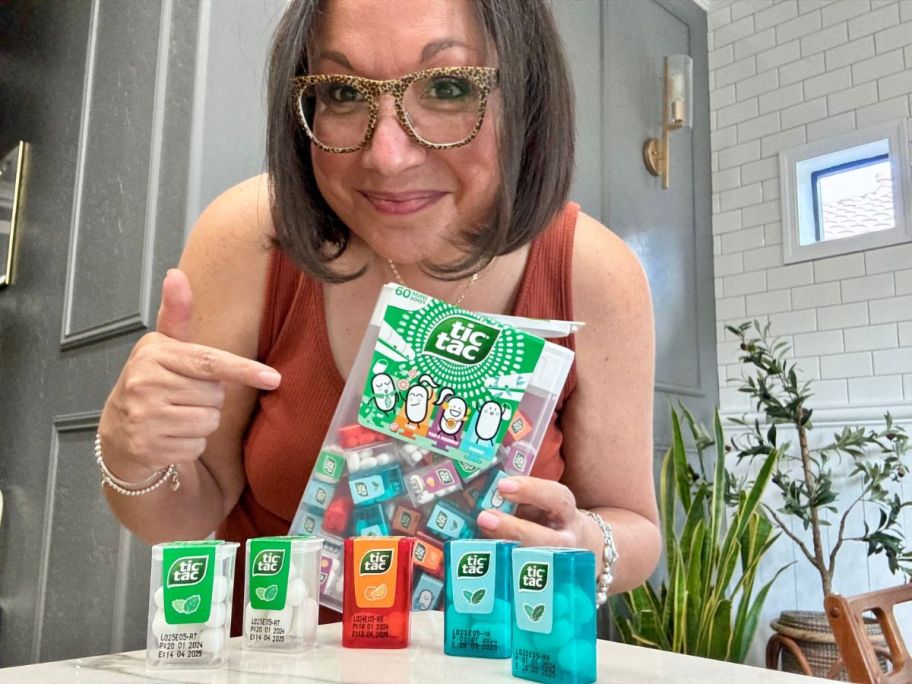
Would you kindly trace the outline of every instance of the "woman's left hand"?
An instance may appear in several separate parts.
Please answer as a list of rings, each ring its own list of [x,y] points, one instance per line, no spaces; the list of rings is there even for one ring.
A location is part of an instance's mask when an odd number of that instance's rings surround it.
[[[560,482],[525,476],[514,476],[501,479],[498,485],[498,491],[504,499],[522,506],[514,516],[494,509],[482,511],[477,518],[478,527],[489,537],[514,539],[526,546],[555,546],[588,548],[586,530],[588,518],[578,510],[573,492]]]

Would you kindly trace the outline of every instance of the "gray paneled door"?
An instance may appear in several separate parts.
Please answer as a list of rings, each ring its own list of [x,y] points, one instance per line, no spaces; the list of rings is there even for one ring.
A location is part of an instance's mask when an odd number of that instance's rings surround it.
[[[578,158],[573,196],[589,214],[599,219],[627,242],[637,254],[646,270],[653,298],[656,332],[656,368],[654,437],[656,474],[663,454],[670,443],[670,405],[681,399],[704,423],[709,423],[718,399],[711,221],[711,170],[706,28],[706,14],[690,0],[552,0],[570,60],[576,93]],[[689,54],[694,62],[693,130],[681,130],[671,136],[671,189],[662,191],[660,179],[649,174],[642,161],[642,145],[648,138],[660,136],[663,57],[673,54]]]
[[[136,338],[153,325],[163,273],[177,262],[188,225],[219,190],[260,171],[263,159],[262,69],[269,38],[283,1],[88,0],[46,4],[17,0],[0,5],[0,150],[24,138],[31,146],[24,197],[17,279],[0,293],[0,486],[6,507],[0,529],[0,667],[144,647],[149,575],[149,549],[120,528],[103,499],[91,448],[101,406]]]
[[[718,400],[711,222],[709,111],[705,12],[689,0],[552,0],[571,63],[577,102],[577,173],[572,195],[584,209],[622,237],[638,255],[648,275],[655,310],[656,328],[655,446],[657,460],[670,443],[669,404],[680,397],[702,420],[708,420]],[[642,145],[648,138],[660,136],[663,57],[673,54],[689,54],[694,60],[693,130],[680,130],[671,136],[671,188],[662,191],[659,179],[649,174],[642,161]]]

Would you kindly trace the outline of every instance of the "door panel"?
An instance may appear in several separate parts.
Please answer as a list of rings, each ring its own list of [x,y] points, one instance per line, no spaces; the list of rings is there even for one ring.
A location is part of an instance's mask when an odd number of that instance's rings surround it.
[[[718,396],[715,362],[715,319],[713,302],[708,95],[705,13],[688,0],[640,0],[636,2],[556,1],[552,3],[567,49],[577,95],[577,172],[572,196],[591,214],[624,239],[638,255],[646,271],[651,287],[656,324],[656,446],[663,449],[669,444],[667,410],[669,400],[681,396],[702,419],[708,419]],[[661,132],[663,57],[672,54],[690,54],[694,61],[694,130],[680,129],[671,136],[671,189],[662,191],[659,179],[649,174],[642,161],[642,143]]]
[[[706,27],[706,14],[690,0],[554,0],[553,6],[567,50],[577,96],[577,172],[572,194],[585,210],[623,238],[640,258],[649,280],[655,313],[656,361],[654,430],[654,470],[657,475],[661,459],[671,442],[669,407],[679,398],[703,421],[708,423],[718,402],[711,223],[710,168]],[[663,57],[670,54],[689,54],[694,60],[693,130],[680,130],[671,135],[671,189],[662,191],[660,179],[649,174],[642,161],[642,146],[647,139],[661,135]],[[608,632],[607,620],[602,623],[602,635]]]

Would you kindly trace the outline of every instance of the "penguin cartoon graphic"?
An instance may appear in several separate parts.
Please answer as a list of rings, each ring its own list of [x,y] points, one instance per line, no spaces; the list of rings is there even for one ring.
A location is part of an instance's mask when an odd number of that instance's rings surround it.
[[[413,602],[412,610],[417,611],[425,611],[430,609],[434,599],[434,597],[431,591],[427,589],[422,589]]]
[[[431,402],[431,395],[432,389],[438,386],[430,376],[425,374],[418,377],[418,382],[410,387],[405,397],[405,416],[410,426],[417,429],[419,425],[427,419]]]
[[[373,401],[377,408],[384,413],[388,413],[393,410],[396,404],[396,391],[394,387],[392,378],[386,373],[381,372],[374,375],[371,381],[371,386],[373,394]]]
[[[468,412],[467,405],[464,399],[455,395],[452,389],[448,388],[444,388],[440,393],[440,397],[436,403],[438,406],[442,404],[443,409],[440,421],[440,431],[446,435],[453,436],[457,434],[461,431],[468,416]]]
[[[508,420],[510,415],[509,407],[503,406],[492,400],[488,400],[482,404],[478,411],[478,415],[475,425],[475,431],[478,442],[482,442],[486,441],[490,444],[493,444],[493,439],[497,434],[500,428],[500,424],[502,420]]]

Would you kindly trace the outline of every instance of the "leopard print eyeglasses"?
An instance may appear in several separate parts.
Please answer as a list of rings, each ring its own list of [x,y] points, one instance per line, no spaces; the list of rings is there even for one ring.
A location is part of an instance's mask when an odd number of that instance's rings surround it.
[[[375,80],[347,75],[326,74],[299,76],[294,79],[293,102],[297,119],[315,145],[326,152],[345,153],[358,151],[370,140],[378,123],[380,94],[393,96],[398,120],[411,138],[424,147],[437,150],[457,148],[471,142],[479,132],[484,118],[488,95],[498,84],[498,73],[495,67],[435,67],[415,72],[394,80]]]

